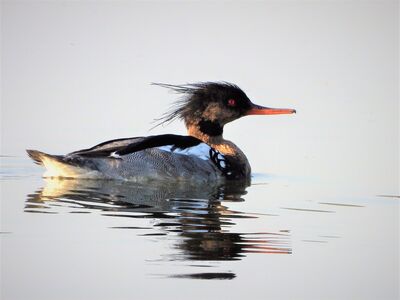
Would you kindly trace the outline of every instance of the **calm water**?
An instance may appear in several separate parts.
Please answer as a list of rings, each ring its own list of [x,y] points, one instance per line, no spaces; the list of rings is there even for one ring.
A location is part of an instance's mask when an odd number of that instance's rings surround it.
[[[335,183],[311,178],[288,177],[255,173],[250,187],[237,185],[205,186],[164,183],[145,185],[109,181],[45,180],[41,178],[41,169],[33,165],[28,159],[15,157],[2,157],[1,182],[1,299],[242,299],[246,297],[253,299],[398,299],[399,293],[398,227],[399,195],[374,195],[352,190],[351,186],[339,186]]]

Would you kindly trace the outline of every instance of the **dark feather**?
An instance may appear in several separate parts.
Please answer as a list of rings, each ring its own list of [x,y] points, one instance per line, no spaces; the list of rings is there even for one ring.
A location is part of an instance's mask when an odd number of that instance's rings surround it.
[[[219,82],[204,82],[188,84],[178,85],[159,83],[151,83],[154,85],[167,88],[179,94],[184,94],[183,98],[177,101],[170,107],[169,111],[164,114],[159,118],[155,119],[156,125],[152,128],[154,128],[165,123],[169,123],[177,119],[193,119],[200,116],[196,114],[201,114],[208,103],[205,103],[204,99],[211,101],[219,97],[214,96],[219,92],[229,90],[247,97],[243,91],[236,85],[228,82],[221,81]]]
[[[134,137],[132,138],[122,138],[106,141],[87,149],[78,150],[68,154],[69,155],[77,155],[84,156],[88,157],[107,156],[110,154],[131,144],[139,142],[144,139],[146,138],[144,137]]]
[[[143,138],[120,139],[102,143],[96,146],[86,150],[77,151],[70,154],[77,155],[85,157],[107,157],[114,153],[121,156],[151,148],[164,146],[171,145],[176,148],[183,149],[190,147],[195,146],[203,142],[202,141],[190,136],[184,136],[170,134],[151,136]],[[133,140],[134,142],[127,144],[119,145],[115,142],[128,141],[129,140]]]
[[[203,142],[198,139],[191,136],[184,136],[169,134],[164,134],[166,135],[150,136],[139,143],[135,143],[127,146],[122,149],[117,151],[116,154],[120,155],[124,155],[139,151],[150,148],[158,147],[162,146],[171,145],[175,148],[184,149],[195,146]]]

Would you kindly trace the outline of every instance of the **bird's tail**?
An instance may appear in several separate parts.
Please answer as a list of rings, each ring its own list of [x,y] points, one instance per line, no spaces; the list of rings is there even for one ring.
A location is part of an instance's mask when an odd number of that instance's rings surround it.
[[[36,164],[44,166],[46,168],[46,172],[44,173],[43,177],[54,177],[77,178],[90,178],[94,170],[88,170],[84,165],[80,163],[75,160],[68,159],[64,156],[58,155],[52,155],[42,152],[35,150],[26,150],[28,154],[33,160]]]
[[[29,156],[36,164],[45,166],[45,161],[48,160],[52,160],[57,161],[61,163],[63,158],[62,156],[52,155],[42,152],[36,150],[32,150],[28,149],[26,151]]]

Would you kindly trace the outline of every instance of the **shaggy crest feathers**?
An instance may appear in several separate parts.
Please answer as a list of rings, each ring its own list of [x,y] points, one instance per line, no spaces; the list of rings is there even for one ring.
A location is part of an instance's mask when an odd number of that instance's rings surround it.
[[[247,97],[245,93],[236,85],[225,81],[219,82],[204,82],[188,84],[178,85],[159,83],[151,83],[154,85],[167,88],[178,94],[183,94],[184,96],[173,104],[168,111],[159,118],[155,119],[156,124],[153,128],[166,123],[170,123],[176,119],[184,120],[186,123],[192,119],[200,118],[203,111],[207,106],[209,102],[218,101],[218,97],[223,93],[227,93],[238,94],[242,97]]]

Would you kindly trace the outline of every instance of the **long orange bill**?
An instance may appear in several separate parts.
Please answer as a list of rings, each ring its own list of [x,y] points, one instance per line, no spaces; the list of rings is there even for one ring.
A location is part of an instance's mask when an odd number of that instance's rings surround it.
[[[273,108],[265,107],[253,104],[250,110],[248,111],[247,111],[246,115],[267,115],[286,114],[291,114],[296,113],[296,110],[294,109],[287,109]]]

